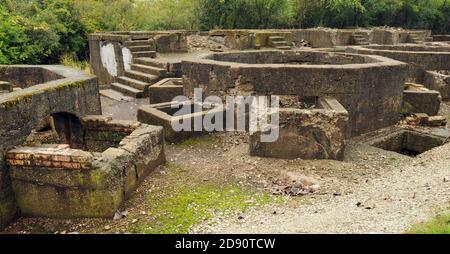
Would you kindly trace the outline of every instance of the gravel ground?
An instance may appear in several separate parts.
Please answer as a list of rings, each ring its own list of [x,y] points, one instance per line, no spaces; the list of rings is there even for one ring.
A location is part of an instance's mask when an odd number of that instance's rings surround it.
[[[222,214],[191,228],[190,233],[404,233],[414,224],[429,219],[439,212],[450,207],[450,144],[434,149],[414,158],[352,142],[348,144],[344,162],[323,160],[312,161],[298,160],[282,160],[267,158],[251,157],[248,152],[248,136],[241,133],[222,133],[212,135],[184,146],[167,145],[166,153],[168,161],[181,167],[184,173],[179,177],[187,181],[200,182],[234,183],[277,195],[287,187],[300,183],[302,188],[311,190],[311,194],[300,196],[282,195],[284,202],[251,209],[244,212]],[[38,218],[22,218],[9,226],[5,231],[9,233],[127,233],[131,224],[143,221],[152,212],[145,201],[149,192],[157,191],[164,186],[179,183],[173,180],[171,168],[162,167],[150,175],[131,198],[122,206],[121,211],[128,211],[130,216],[118,221],[99,219],[57,220]],[[123,119],[134,119],[136,107],[142,102],[138,101],[130,104],[112,117]],[[119,107],[118,103],[102,98],[104,113],[115,112],[114,108]],[[450,112],[449,102],[443,104],[443,114]]]
[[[353,144],[347,153],[358,156],[350,156],[355,168],[365,166],[379,172],[381,174],[372,174],[365,182],[343,186],[348,192],[320,195],[315,195],[310,204],[305,202],[297,207],[270,207],[243,215],[244,219],[226,218],[217,219],[196,227],[192,232],[199,233],[260,233],[264,234],[273,233],[404,233],[414,224],[430,219],[438,211],[450,207],[450,144],[423,154],[416,158],[404,158],[375,149]],[[385,160],[384,168],[379,168],[381,164]]]

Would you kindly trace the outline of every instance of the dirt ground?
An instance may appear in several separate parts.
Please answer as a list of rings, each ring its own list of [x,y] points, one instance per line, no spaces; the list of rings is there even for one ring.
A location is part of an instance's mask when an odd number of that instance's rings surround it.
[[[413,158],[351,142],[347,145],[345,162],[329,161],[282,160],[248,156],[248,135],[241,133],[220,133],[193,139],[178,145],[167,144],[166,151],[168,163],[154,171],[130,199],[124,203],[114,220],[102,219],[57,220],[38,218],[21,218],[6,229],[8,233],[157,233],[165,232],[200,233],[404,233],[414,224],[428,219],[450,206],[450,145],[437,148]],[[205,198],[197,192],[195,196],[181,195],[200,186],[214,186],[203,190],[218,194],[219,199],[230,200],[228,209],[219,209],[223,203],[202,203],[196,200]],[[121,111],[111,116],[120,119],[135,119],[135,110],[140,101],[127,102],[126,107],[121,104]],[[108,115],[115,111],[119,104],[103,98],[104,114]],[[443,114],[450,115],[450,103],[443,104]],[[173,203],[167,203],[167,196],[173,197]],[[157,206],[161,203],[170,204],[166,206]],[[226,186],[238,186],[235,190]],[[219,194],[226,189],[232,191]],[[186,207],[176,205],[187,203]],[[208,212],[216,206],[215,212]],[[212,199],[209,192],[206,198]],[[165,217],[166,210],[171,210]]]

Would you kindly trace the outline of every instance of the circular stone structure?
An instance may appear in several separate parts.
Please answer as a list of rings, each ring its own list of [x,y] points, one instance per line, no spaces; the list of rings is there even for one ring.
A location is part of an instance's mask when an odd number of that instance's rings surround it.
[[[182,62],[182,66],[185,95],[192,96],[195,88],[202,88],[205,96],[214,95],[222,96],[255,94],[260,95],[291,95],[320,97],[325,96],[331,96],[337,99],[349,112],[351,135],[357,135],[395,124],[398,120],[402,102],[403,87],[406,77],[407,64],[384,57],[352,54],[315,51],[273,51],[254,51],[215,53],[199,59],[186,60]]]

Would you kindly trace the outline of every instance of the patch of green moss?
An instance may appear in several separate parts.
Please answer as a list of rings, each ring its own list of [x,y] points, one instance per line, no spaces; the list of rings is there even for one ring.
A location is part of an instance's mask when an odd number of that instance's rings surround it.
[[[401,108],[400,112],[402,115],[406,115],[411,113],[414,108],[410,103],[404,101]]]
[[[51,86],[51,87],[34,91],[23,95],[17,96],[12,100],[7,101],[3,103],[2,103],[1,107],[2,106],[7,110],[15,106],[19,103],[23,101],[27,102],[31,102],[33,98],[34,95],[39,93],[46,92],[51,92],[58,91],[64,89],[68,87],[82,87],[86,84],[85,83],[84,81],[72,82],[74,81],[70,82],[63,82],[55,86]]]
[[[178,148],[184,149],[188,148],[192,146],[203,146],[203,147],[207,146],[211,146],[218,145],[220,142],[220,138],[216,136],[212,135],[203,135],[205,136],[200,136],[191,138],[184,141],[175,145]]]
[[[414,226],[412,228],[408,233],[413,234],[450,234],[450,212],[449,212],[445,215],[440,215],[435,218],[429,222],[422,223]]]
[[[17,205],[13,197],[12,196],[13,194],[11,193],[11,197],[4,198],[0,200],[0,229],[1,229],[7,225],[16,215],[17,211]]]
[[[220,185],[212,183],[201,183],[194,186],[186,185],[165,189],[161,195],[161,189],[154,193],[150,193],[147,198],[151,211],[151,220],[147,219],[145,222],[130,226],[130,231],[135,233],[156,234],[172,234],[179,233],[183,234],[188,233],[191,227],[211,218],[217,213],[221,213],[225,214],[238,211],[243,212],[251,207],[260,207],[267,204],[281,201],[280,199],[271,195],[243,188],[232,184]]]

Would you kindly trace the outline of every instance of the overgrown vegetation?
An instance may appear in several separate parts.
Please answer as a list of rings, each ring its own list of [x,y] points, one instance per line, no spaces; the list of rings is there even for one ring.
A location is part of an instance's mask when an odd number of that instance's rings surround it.
[[[61,57],[69,55],[75,61],[88,59],[87,34],[98,31],[127,30],[165,30],[172,29],[207,30],[215,28],[304,28],[320,26],[339,28],[362,26],[391,26],[409,28],[431,29],[436,33],[450,33],[450,0],[0,0],[0,64],[29,63],[27,64],[56,63],[61,61]]]
[[[447,215],[440,215],[433,219],[432,221],[420,224],[415,226],[411,229],[409,233],[414,234],[450,234],[450,213],[445,214]]]

